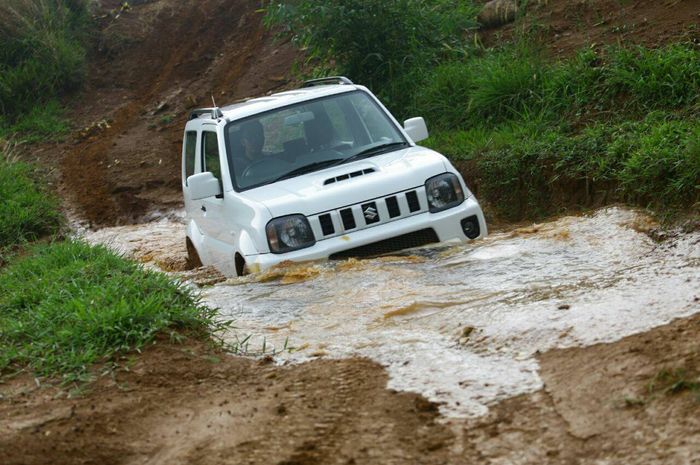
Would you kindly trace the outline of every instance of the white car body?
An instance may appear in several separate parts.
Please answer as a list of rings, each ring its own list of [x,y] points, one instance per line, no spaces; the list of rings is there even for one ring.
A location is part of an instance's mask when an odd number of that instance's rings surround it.
[[[182,156],[182,184],[186,213],[188,250],[195,252],[202,264],[213,266],[229,277],[264,270],[285,261],[302,261],[379,253],[437,242],[468,240],[461,222],[467,218],[476,223],[470,226],[474,239],[486,236],[487,229],[481,208],[459,173],[444,156],[432,150],[416,145],[416,139],[425,139],[428,133],[422,118],[410,119],[403,128],[367,88],[344,81],[340,84],[313,86],[254,99],[228,107],[208,109],[194,113],[186,125]],[[347,163],[329,167],[248,189],[237,189],[229,164],[225,129],[230,123],[279,108],[349,92],[363,92],[373,100],[405,139],[405,147]],[[271,220],[289,215],[303,215],[308,221],[315,240],[313,245],[284,253],[273,253],[265,228]],[[425,180],[444,173],[452,173],[458,178],[465,198],[459,205],[434,213],[430,213]],[[219,188],[205,170],[203,132],[216,132],[220,167]],[[220,195],[209,195],[218,188]],[[214,140],[210,133],[206,140]]]

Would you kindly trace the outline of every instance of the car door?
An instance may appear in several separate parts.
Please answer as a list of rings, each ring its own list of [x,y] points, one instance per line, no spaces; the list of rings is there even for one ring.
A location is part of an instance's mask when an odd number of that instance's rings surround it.
[[[209,246],[215,249],[220,249],[224,245],[216,243],[223,240],[223,233],[225,229],[223,214],[224,196],[222,194],[200,200],[201,222],[200,226],[204,234],[210,242]],[[223,191],[223,181],[220,155],[219,150],[218,138],[215,125],[207,126],[205,125],[201,133],[201,142],[200,147],[202,172],[211,172],[218,179]]]
[[[187,130],[184,136],[182,154],[182,182],[183,196],[187,217],[198,223],[201,216],[199,208],[199,205],[194,205],[198,202],[192,200],[190,191],[187,179],[194,174],[201,172],[201,167],[197,155],[197,142],[198,132],[195,130]]]

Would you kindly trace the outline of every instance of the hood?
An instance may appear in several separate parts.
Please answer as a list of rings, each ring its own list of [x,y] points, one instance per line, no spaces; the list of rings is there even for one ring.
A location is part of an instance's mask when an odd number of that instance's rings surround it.
[[[423,185],[428,178],[446,171],[446,159],[438,153],[422,147],[411,147],[347,164],[321,170],[243,192],[241,196],[264,205],[274,217],[300,213],[307,216],[370,200]],[[352,178],[339,180],[329,184],[325,184],[327,180],[356,172],[371,169],[375,171]]]

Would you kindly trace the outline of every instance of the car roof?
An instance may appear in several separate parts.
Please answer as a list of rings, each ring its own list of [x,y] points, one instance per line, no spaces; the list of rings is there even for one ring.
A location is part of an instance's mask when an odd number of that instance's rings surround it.
[[[220,111],[226,121],[232,121],[263,112],[305,101],[327,96],[349,92],[363,88],[362,86],[343,84],[336,84],[332,85],[320,85],[285,91],[261,97],[248,99],[244,101],[221,107]],[[212,119],[211,113],[204,113],[194,120],[201,119]]]

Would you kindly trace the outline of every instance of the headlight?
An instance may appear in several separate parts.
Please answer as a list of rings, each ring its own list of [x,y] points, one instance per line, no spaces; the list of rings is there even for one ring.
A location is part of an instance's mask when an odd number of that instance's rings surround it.
[[[271,220],[266,227],[266,232],[271,252],[277,254],[284,253],[312,246],[316,243],[309,223],[305,216],[301,215],[290,215]]]
[[[426,181],[425,186],[428,201],[429,209],[431,213],[439,212],[456,206],[460,204],[464,201],[465,196],[458,178],[455,174],[449,173],[446,173],[432,177]]]

